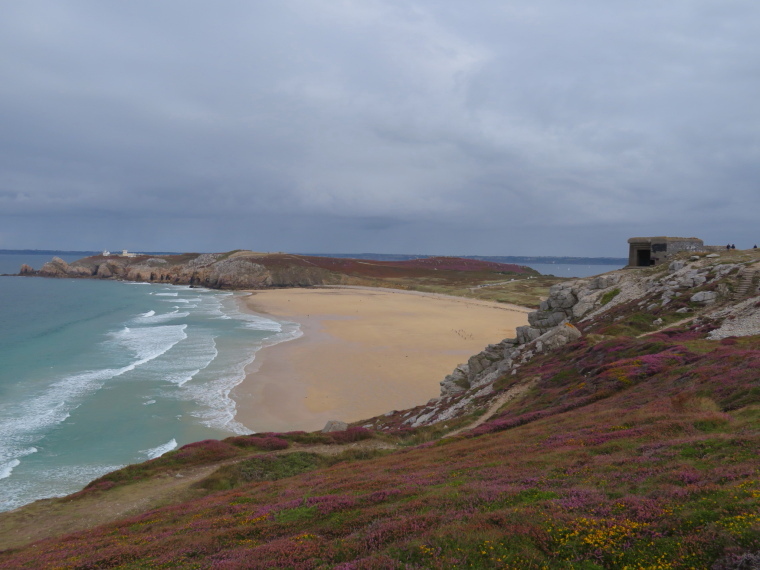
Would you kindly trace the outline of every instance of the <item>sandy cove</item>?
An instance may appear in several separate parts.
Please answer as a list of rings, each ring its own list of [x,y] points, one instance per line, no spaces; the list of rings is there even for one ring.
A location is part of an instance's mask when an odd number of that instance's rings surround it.
[[[515,335],[515,327],[527,324],[528,308],[443,295],[384,289],[351,287],[347,288],[287,289],[255,291],[243,300],[247,308],[256,313],[299,323],[303,332],[300,338],[262,349],[247,370],[247,378],[232,392],[238,407],[236,419],[256,432],[321,429],[328,420],[337,419],[349,422],[371,417],[393,410],[413,407],[439,395],[439,382],[460,363],[490,344]]]

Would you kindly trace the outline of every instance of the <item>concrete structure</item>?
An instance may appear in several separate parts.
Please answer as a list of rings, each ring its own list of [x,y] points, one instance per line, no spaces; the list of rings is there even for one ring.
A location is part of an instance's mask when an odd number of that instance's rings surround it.
[[[657,237],[636,237],[628,239],[629,247],[629,262],[627,267],[644,267],[658,265],[664,262],[673,255],[680,252],[701,252],[715,249],[704,245],[703,240],[692,237],[688,238],[659,236]]]

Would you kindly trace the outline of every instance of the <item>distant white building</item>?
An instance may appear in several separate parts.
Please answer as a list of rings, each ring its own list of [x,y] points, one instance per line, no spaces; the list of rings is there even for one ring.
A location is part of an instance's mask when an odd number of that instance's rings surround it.
[[[102,255],[103,256],[109,256],[111,255],[110,251],[106,250],[103,250]]]
[[[125,249],[123,249],[121,255],[123,257],[135,257],[139,254],[129,252]]]

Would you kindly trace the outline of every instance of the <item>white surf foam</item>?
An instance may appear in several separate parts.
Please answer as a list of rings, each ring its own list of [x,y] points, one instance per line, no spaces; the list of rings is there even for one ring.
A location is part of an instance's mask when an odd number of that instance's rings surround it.
[[[262,316],[243,312],[237,308],[237,303],[224,303],[224,313],[229,318],[237,320],[241,322],[241,328],[260,331],[269,331],[278,333],[283,331],[282,323]]]
[[[20,402],[0,403],[0,455],[5,462],[20,458],[38,450],[28,445],[37,441],[48,428],[63,423],[86,397],[99,389],[108,381],[134,370],[166,353],[175,345],[187,336],[184,331],[187,325],[131,328],[127,327],[111,335],[109,343],[120,349],[132,352],[135,359],[127,365],[119,368],[108,368],[69,375],[53,382],[46,388]]]
[[[143,405],[151,405],[156,403],[156,400],[149,400],[145,402],[144,401]]]
[[[246,368],[254,361],[256,353],[260,348],[300,337],[302,332],[296,323],[283,323],[284,330],[264,339],[258,338],[258,343],[248,355],[230,354],[225,355],[226,363],[217,363],[207,371],[202,380],[187,385],[183,388],[182,397],[203,404],[200,409],[191,411],[191,415],[197,418],[207,427],[229,431],[240,434],[248,434],[252,431],[236,420],[236,402],[231,396],[232,390],[246,378]]]
[[[172,450],[177,448],[178,445],[176,440],[173,437],[171,440],[163,444],[151,449],[146,450],[142,450],[141,453],[145,454],[149,459],[154,459]]]
[[[190,313],[186,311],[180,312],[178,306],[175,310],[168,313],[156,314],[155,311],[149,311],[148,313],[142,314],[130,321],[134,324],[143,325],[157,324],[180,318],[184,318],[190,315]]]
[[[187,337],[185,331],[187,324],[169,325],[149,327],[137,327],[131,328],[126,326],[119,331],[110,333],[111,341],[115,348],[121,350],[125,349],[133,353],[137,360],[130,364],[118,370],[114,376],[119,376],[163,355],[170,350],[179,342]]]
[[[42,498],[59,497],[81,490],[86,483],[109,472],[117,470],[126,465],[88,465],[64,466],[32,472],[25,472],[23,477],[12,477],[3,481],[4,493],[0,495],[0,511],[7,511]]]
[[[179,293],[175,292],[165,292],[163,293],[155,293],[156,296],[162,296],[177,297]]]
[[[11,474],[14,468],[20,464],[20,460],[16,459],[12,459],[12,460],[4,463],[0,463],[0,479],[4,479],[10,477]]]

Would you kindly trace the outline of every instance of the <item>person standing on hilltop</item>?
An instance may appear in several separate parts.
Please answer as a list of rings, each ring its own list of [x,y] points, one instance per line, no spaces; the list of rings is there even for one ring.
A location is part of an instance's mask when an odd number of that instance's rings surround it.
[[[731,249],[736,249],[736,248],[735,244],[731,244]]]
[[[731,249],[731,244],[727,244],[726,249],[729,250]]]

